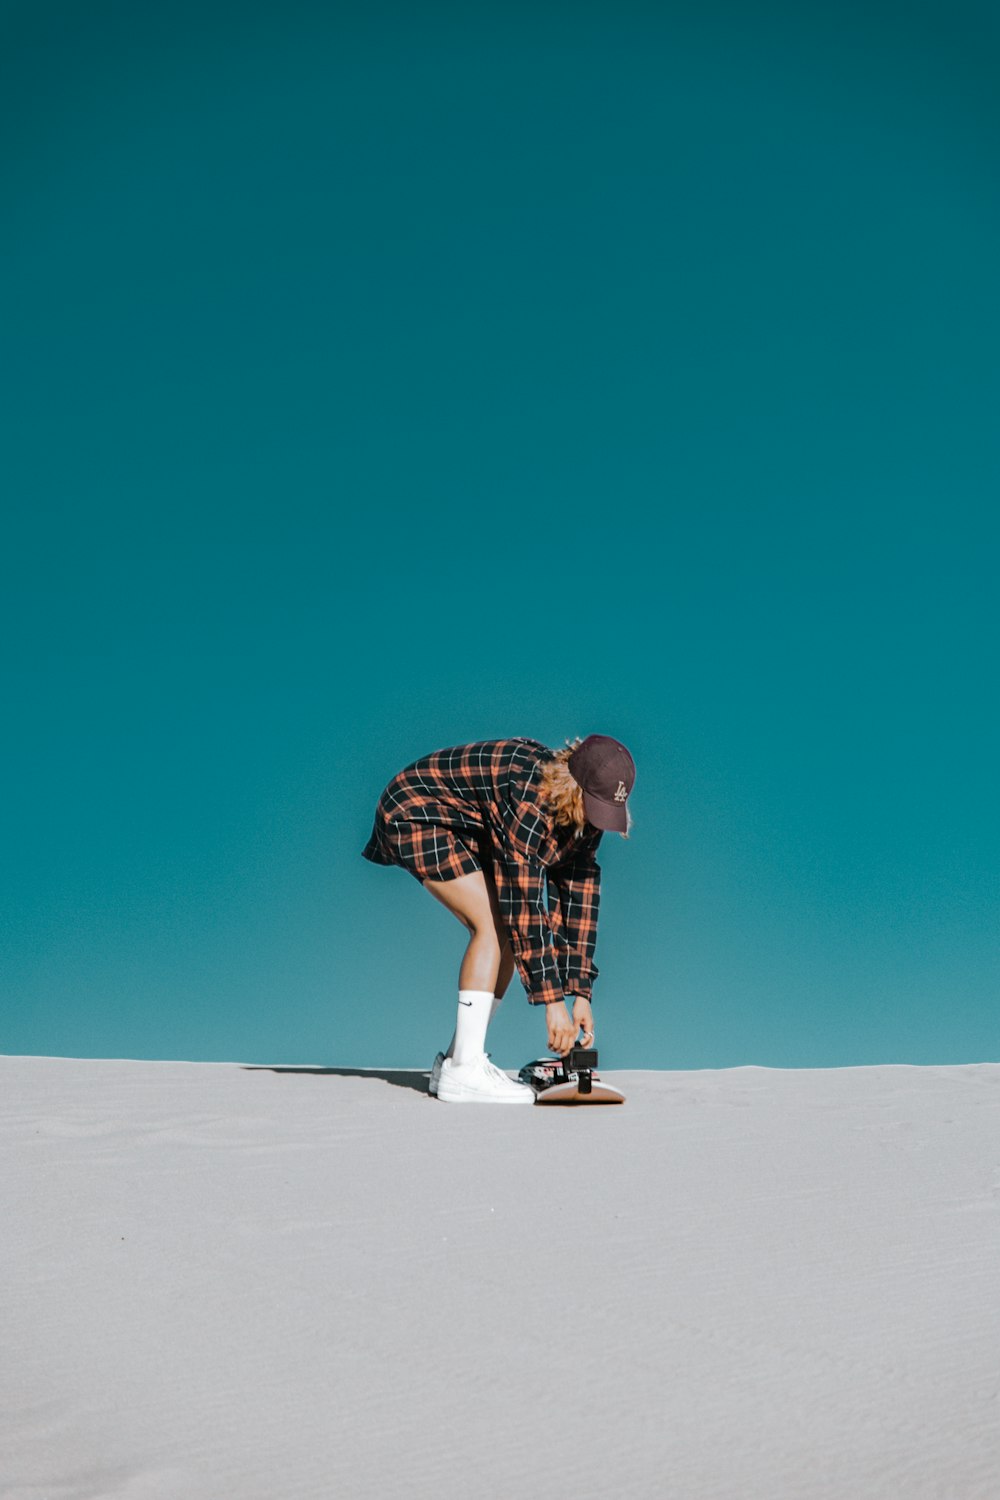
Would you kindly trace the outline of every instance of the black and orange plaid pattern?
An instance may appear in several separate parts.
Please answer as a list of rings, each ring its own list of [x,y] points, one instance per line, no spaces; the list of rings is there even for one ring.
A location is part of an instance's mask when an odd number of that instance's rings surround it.
[[[493,880],[518,971],[530,1003],[543,1004],[577,994],[590,1000],[598,969],[594,961],[600,893],[600,867],[594,857],[603,832],[589,824],[578,838],[575,828],[557,827],[539,792],[538,771],[554,752],[537,740],[521,737],[481,741],[442,749],[413,761],[390,780],[378,800],[372,833],[361,854],[374,864],[401,865],[418,879],[449,880],[482,868]]]

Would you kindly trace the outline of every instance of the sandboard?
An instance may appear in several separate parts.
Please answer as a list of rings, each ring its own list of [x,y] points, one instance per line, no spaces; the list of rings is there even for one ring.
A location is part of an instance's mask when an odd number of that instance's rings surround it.
[[[596,1072],[598,1057],[595,1049],[576,1047],[563,1057],[546,1057],[526,1064],[519,1070],[519,1080],[533,1088],[536,1095],[535,1104],[560,1105],[616,1104],[626,1102],[621,1091],[602,1081]]]

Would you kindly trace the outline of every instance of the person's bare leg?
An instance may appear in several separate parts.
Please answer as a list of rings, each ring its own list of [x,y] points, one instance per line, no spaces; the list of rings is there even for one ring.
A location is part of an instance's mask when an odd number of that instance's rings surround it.
[[[491,1022],[513,974],[514,966],[513,952],[499,908],[495,886],[491,877],[477,873],[446,882],[427,880],[423,882],[435,897],[455,915],[471,933],[470,942],[462,963],[459,980],[459,989],[490,989],[494,997],[490,1014]],[[450,1058],[454,1055],[457,1027],[443,1056]],[[491,919],[496,943],[494,950],[489,938],[489,923]],[[495,970],[492,986],[488,984],[489,974]],[[483,983],[469,982],[470,974]]]
[[[510,941],[500,908],[495,882],[491,876],[487,876],[487,888],[497,937],[500,944],[500,957],[497,976],[494,986],[495,1001],[494,1006],[494,1015],[512,977],[515,967],[513,952]]]
[[[468,929],[470,938],[459,972],[459,988],[495,992],[501,966],[501,942],[497,932],[493,906],[486,878],[482,871],[477,871],[448,881],[425,879],[422,885]]]

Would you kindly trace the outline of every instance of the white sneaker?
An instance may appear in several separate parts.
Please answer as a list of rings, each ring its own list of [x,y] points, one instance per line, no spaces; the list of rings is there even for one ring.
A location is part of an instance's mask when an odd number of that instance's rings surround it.
[[[428,1092],[432,1095],[437,1095],[442,1065],[445,1060],[446,1055],[439,1051],[436,1055],[430,1071],[428,1083]],[[490,1060],[492,1054],[486,1053],[488,1065],[496,1074],[500,1072]],[[502,1078],[507,1078],[507,1074],[500,1074]]]
[[[442,1059],[436,1096],[443,1102],[460,1102],[502,1104],[535,1104],[535,1094],[532,1088],[514,1081],[491,1063],[486,1054],[482,1053],[468,1062],[458,1065],[451,1059]]]

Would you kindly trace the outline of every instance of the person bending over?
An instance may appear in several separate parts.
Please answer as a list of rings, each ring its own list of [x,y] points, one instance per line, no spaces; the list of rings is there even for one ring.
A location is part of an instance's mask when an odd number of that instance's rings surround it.
[[[635,763],[624,745],[609,736],[589,735],[553,750],[534,738],[518,737],[483,740],[438,750],[409,763],[390,780],[378,798],[372,832],[361,854],[376,865],[399,865],[410,873],[469,930],[470,938],[460,967],[457,1018],[451,1044],[434,1058],[429,1089],[442,1102],[534,1103],[534,1092],[494,1066],[485,1051],[486,1032],[516,967],[530,1003],[544,1007],[549,1048],[565,1056],[582,1030],[585,1046],[593,1042],[592,986],[599,972],[595,962],[601,872],[595,856],[605,830],[628,836],[633,822],[627,802],[635,782]]]

